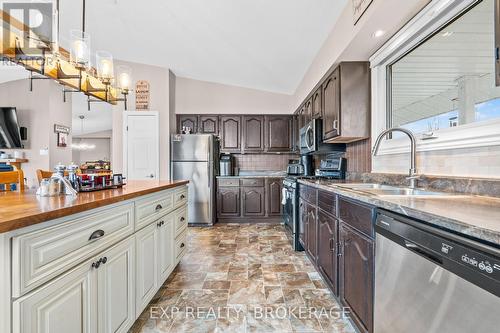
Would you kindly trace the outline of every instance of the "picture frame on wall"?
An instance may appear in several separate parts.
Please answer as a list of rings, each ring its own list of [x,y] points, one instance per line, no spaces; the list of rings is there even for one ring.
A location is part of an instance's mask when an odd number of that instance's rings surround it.
[[[57,146],[60,147],[67,147],[68,137],[68,133],[60,132],[58,133],[57,134]]]
[[[57,133],[57,146],[60,147],[67,147],[69,134],[70,132],[70,127],[62,125],[54,124],[54,132]]]
[[[353,15],[354,25],[358,24],[357,23],[366,11],[371,4],[372,4],[373,0],[351,0],[353,9]]]

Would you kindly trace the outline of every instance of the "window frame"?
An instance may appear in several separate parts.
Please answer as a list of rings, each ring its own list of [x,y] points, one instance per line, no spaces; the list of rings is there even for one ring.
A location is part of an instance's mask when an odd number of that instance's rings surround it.
[[[462,15],[482,0],[465,0],[461,1],[445,0],[433,0],[371,57],[370,61],[372,70],[372,136],[374,140],[377,135],[390,126],[391,120],[390,116],[391,108],[389,104],[391,91],[390,86],[391,74],[390,76],[391,65],[432,36],[438,31]],[[417,151],[429,151],[491,146],[500,145],[500,119],[481,122],[476,122],[455,127],[441,129],[434,131],[432,136],[418,134]],[[409,151],[409,146],[406,138],[391,138],[384,141],[379,150],[380,155],[404,153]],[[500,16],[500,0],[494,0],[496,8],[495,13]],[[500,37],[498,29],[500,17],[495,19],[497,35],[497,44]]]

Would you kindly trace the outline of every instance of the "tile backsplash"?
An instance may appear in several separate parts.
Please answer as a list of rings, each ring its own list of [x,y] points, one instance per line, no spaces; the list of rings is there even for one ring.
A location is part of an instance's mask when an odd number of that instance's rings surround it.
[[[233,156],[235,160],[235,166],[244,171],[286,171],[287,166],[290,159],[299,159],[300,155],[290,154],[236,154]]]

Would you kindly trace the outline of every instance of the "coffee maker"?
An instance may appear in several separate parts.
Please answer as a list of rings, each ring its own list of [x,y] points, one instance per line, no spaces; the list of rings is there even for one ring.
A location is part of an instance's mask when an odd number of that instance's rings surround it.
[[[313,157],[312,155],[301,155],[301,163],[303,166],[303,176],[314,176],[315,174],[314,166]]]

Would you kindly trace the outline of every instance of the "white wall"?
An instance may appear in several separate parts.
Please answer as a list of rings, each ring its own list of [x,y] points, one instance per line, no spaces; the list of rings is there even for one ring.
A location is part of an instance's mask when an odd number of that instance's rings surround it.
[[[22,150],[29,162],[22,165],[29,187],[37,185],[36,174],[36,169],[51,170],[59,162],[67,164],[71,161],[71,133],[68,139],[68,146],[64,148],[57,147],[57,136],[54,132],[54,123],[71,127],[71,96],[67,103],[63,103],[60,85],[50,80],[40,80],[34,81],[34,88],[32,92],[29,91],[29,83],[28,79],[24,79],[0,84],[0,106],[13,106],[17,108],[20,126],[28,127],[28,139],[25,143],[25,149]],[[40,149],[49,149],[49,155],[40,155]],[[13,150],[5,150],[11,154]]]
[[[131,67],[133,72],[132,74],[134,83],[139,80],[147,80],[150,85],[150,106],[149,111],[159,111],[160,131],[160,180],[166,180],[170,178],[169,174],[170,170],[169,159],[170,116],[170,103],[169,99],[170,87],[170,70],[160,67],[121,61],[116,61],[115,66],[125,64]],[[114,172],[119,173],[123,172],[123,103],[118,103],[118,105],[113,107],[113,138],[112,149],[114,153],[112,157],[112,165]],[[133,93],[129,95],[128,111],[134,111],[135,107],[135,97]]]
[[[175,91],[175,113],[180,114],[284,114],[288,114],[294,111],[290,107],[290,96],[288,95],[268,92],[251,89],[185,78],[177,77]]]
[[[79,165],[88,161],[105,160],[111,160],[111,138],[91,138],[87,137],[83,138],[77,138],[73,137],[73,143],[83,143],[91,145],[95,145],[95,149],[89,150],[85,150],[81,151],[73,149],[72,154],[72,160]]]

